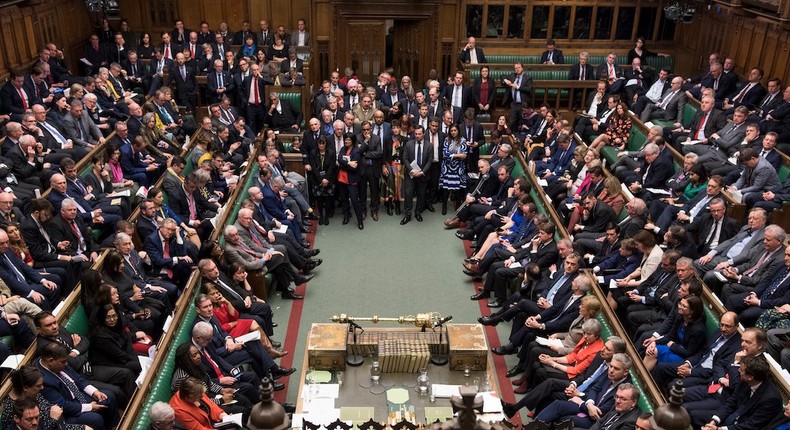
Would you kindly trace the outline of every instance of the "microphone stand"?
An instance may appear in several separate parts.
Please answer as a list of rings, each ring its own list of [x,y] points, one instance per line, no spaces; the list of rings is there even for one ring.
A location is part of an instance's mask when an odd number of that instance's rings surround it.
[[[353,345],[356,346],[357,344],[357,335],[363,333],[364,329],[358,324],[350,320],[346,322],[349,324],[349,332],[353,334]],[[348,355],[346,359],[346,363],[350,366],[355,367],[359,366],[363,364],[364,360],[363,356],[356,354],[352,355]],[[356,351],[356,347],[354,350]]]
[[[448,364],[449,360],[446,354],[431,354],[430,361],[433,364],[437,366],[442,366]],[[433,328],[434,333],[436,328],[440,328],[439,335],[439,348],[443,348],[443,339],[447,328],[443,325],[450,320],[440,320]]]

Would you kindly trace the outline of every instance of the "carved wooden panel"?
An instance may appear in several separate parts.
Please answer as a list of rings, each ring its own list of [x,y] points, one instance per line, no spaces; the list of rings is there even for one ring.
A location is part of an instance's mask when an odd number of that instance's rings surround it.
[[[350,19],[337,24],[341,27],[337,33],[338,37],[335,52],[336,64],[332,65],[331,70],[341,70],[349,64],[355,71],[362,81],[372,83],[376,81],[376,77],[385,67],[385,38],[386,26],[384,20]]]

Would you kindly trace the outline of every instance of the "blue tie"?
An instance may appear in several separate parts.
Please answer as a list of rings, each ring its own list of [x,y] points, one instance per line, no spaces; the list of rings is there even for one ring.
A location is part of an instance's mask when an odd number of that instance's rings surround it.
[[[784,283],[787,279],[790,274],[790,268],[787,268],[782,275],[776,278],[770,285],[766,290],[764,290],[760,297],[760,301],[768,298],[778,289],[780,285]]]
[[[583,382],[581,386],[577,387],[578,391],[585,392],[607,369],[606,362],[603,362],[595,372],[588,379]]]
[[[553,305],[553,300],[561,286],[564,284],[567,278],[567,274],[565,271],[562,276],[555,283],[549,291],[547,295],[546,300]]]

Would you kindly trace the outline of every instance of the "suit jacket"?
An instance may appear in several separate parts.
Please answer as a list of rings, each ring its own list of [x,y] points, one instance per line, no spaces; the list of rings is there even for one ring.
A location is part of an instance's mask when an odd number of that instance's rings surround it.
[[[44,80],[37,84],[32,79],[31,75],[25,75],[23,87],[29,98],[28,105],[30,108],[34,104],[39,104],[43,103],[43,99],[47,98],[50,94],[48,86]]]
[[[705,137],[709,137],[713,134],[722,129],[727,123],[726,115],[721,111],[714,108],[709,114],[707,121],[705,122],[704,131]],[[698,111],[689,128],[691,131],[689,135],[693,141],[700,125],[704,119],[706,114],[702,111]]]
[[[289,43],[288,44],[289,46],[294,47],[298,46],[299,40],[299,30],[294,30],[287,39]],[[306,31],[304,33],[304,46],[310,46],[310,33]]]
[[[709,212],[705,212],[695,218],[693,222],[686,228],[697,248],[697,252],[701,255],[707,254],[710,250],[705,242],[711,232],[715,221]],[[718,243],[722,243],[735,235],[738,231],[738,223],[732,218],[727,215],[721,221],[722,224],[720,230]]]
[[[552,62],[555,64],[564,64],[564,57],[562,51],[558,49],[553,49]],[[549,58],[549,51],[547,50],[542,53],[541,58],[541,63],[546,63]]]
[[[482,126],[479,122],[475,121],[469,126],[465,121],[459,124],[459,131],[461,136],[465,138],[467,142],[468,152],[471,154],[475,154],[479,153],[479,146],[474,148],[470,147],[469,144],[473,142],[476,142],[481,145],[485,142],[484,131]],[[469,136],[471,135],[472,139],[470,141]]]
[[[741,334],[736,332],[719,348],[713,356],[713,361],[710,369],[700,366],[704,355],[700,355],[698,360],[692,361],[691,377],[700,378],[704,380],[715,381],[726,375],[736,353],[741,350]],[[715,337],[708,345],[706,353],[711,350],[718,337]]]
[[[581,64],[577,62],[569,68],[568,80],[580,80],[581,74],[581,68],[582,68]],[[593,66],[589,64],[584,64],[585,74],[585,80],[594,80],[595,78],[593,74],[594,70]]]
[[[53,189],[50,192],[48,199],[52,204],[56,213],[59,213],[63,201],[67,198],[71,198],[84,210],[80,211],[79,208],[77,214],[85,223],[92,222],[92,217],[91,212],[93,209],[90,204],[86,201],[82,195],[67,194],[61,193]]]
[[[467,63],[471,61],[471,54],[469,50],[464,49],[460,52],[459,57],[459,61],[462,63]],[[474,49],[476,53],[478,63],[487,63],[486,58],[482,49],[483,48],[475,47]]]
[[[663,157],[658,156],[651,165],[645,159],[640,170],[639,181],[642,185],[643,189],[648,188],[664,188],[666,182],[674,173],[674,167],[672,162]],[[648,174],[645,176],[645,171]]]
[[[218,288],[223,295],[230,303],[233,307],[241,312],[247,308],[244,302],[244,298],[251,297],[253,302],[255,302],[252,292],[248,291],[230,278],[222,271],[220,271],[218,280],[213,281],[204,277],[202,279],[204,283],[210,282]]]
[[[745,93],[740,101],[734,103],[734,107],[745,106],[750,110],[755,109],[766,94],[766,90],[760,82],[754,85]],[[748,80],[738,89],[733,97],[736,98],[740,93],[749,83]]]
[[[68,255],[74,255],[79,254],[78,250],[79,246],[79,239],[70,226],[63,217],[59,214],[49,222],[49,228],[51,239],[56,243],[63,241],[69,241],[70,245],[66,252],[60,251]],[[85,255],[89,255],[93,252],[99,252],[99,245],[94,241],[90,231],[80,217],[76,217],[75,222],[79,231],[83,238],[85,247]]]
[[[583,232],[594,232],[596,233],[605,232],[606,227],[609,223],[617,220],[617,216],[612,208],[604,202],[599,200],[594,206],[592,211],[590,211],[588,219],[584,221],[584,225]]]
[[[766,93],[762,99],[757,103],[755,107],[760,110],[764,113],[767,113],[785,103],[783,99],[781,91],[773,95]]]
[[[764,261],[757,271],[750,275],[742,275],[738,283],[747,286],[754,286],[768,279],[772,279],[771,275],[774,271],[783,266],[784,252],[785,247],[782,245],[768,257]],[[757,246],[750,249],[746,249],[734,260],[733,264],[741,275],[756,266],[760,259],[766,251],[764,246]]]
[[[664,117],[665,120],[679,123],[682,121],[684,109],[687,99],[685,92],[679,90],[677,93],[673,94],[671,99],[666,105]],[[672,92],[671,88],[663,93],[661,101],[659,101],[659,105],[663,102],[664,98],[669,96]]]
[[[53,342],[64,343],[69,349],[78,351],[80,353],[76,357],[68,356],[67,360],[69,367],[76,370],[81,373],[84,365],[89,362],[87,355],[90,347],[90,341],[88,337],[81,337],[79,344],[75,345],[72,338],[72,334],[61,325],[58,330],[58,334],[57,339],[43,336],[40,332],[37,336],[37,349],[40,350],[48,344]]]
[[[18,91],[14,86],[9,83],[0,87],[0,101],[2,101],[2,112],[8,114],[15,114],[22,115],[25,111],[23,103]],[[22,86],[27,96],[27,107],[31,109],[32,105],[31,102],[33,98],[29,92]]]
[[[292,127],[292,125],[301,123],[302,116],[301,111],[295,108],[288,100],[280,99],[280,105],[281,113],[276,108],[271,112],[270,119],[272,128],[277,129],[288,129]]]
[[[632,409],[623,413],[614,421],[610,423],[609,422],[616,413],[617,415],[617,411],[613,409],[606,414],[602,416],[599,420],[594,423],[590,430],[600,430],[603,423],[609,423],[607,429],[610,430],[633,430],[635,427],[635,423],[637,419],[642,413],[638,406]]]
[[[408,141],[403,149],[402,160],[404,167],[406,170],[406,176],[407,180],[411,180],[411,177],[409,173],[411,164],[417,158],[416,147],[416,143],[413,139]],[[417,160],[417,165],[421,168],[423,172],[427,172],[430,168],[433,162],[432,158],[433,149],[430,142],[424,139],[422,147],[422,160]],[[420,179],[424,179],[426,177],[421,175]]]
[[[22,261],[15,255],[13,251],[9,248],[2,254],[6,257],[0,257],[4,260],[0,264],[0,279],[4,280],[11,292],[22,297],[26,297],[31,293],[31,288],[30,284],[40,284],[43,278],[40,274]],[[25,278],[21,281],[17,276],[15,271],[6,267],[7,261],[4,259],[7,258],[16,269]]]
[[[581,302],[581,297],[577,297],[571,302],[572,295],[562,302],[558,302],[555,298],[555,304],[539,314],[541,322],[545,324],[546,327],[544,331],[547,333],[552,333],[563,332],[569,330],[571,324],[579,315],[579,309]]]
[[[764,227],[751,233],[751,231],[748,225],[742,227],[734,236],[727,240],[719,243],[717,247],[712,250],[714,256],[720,255],[725,256],[732,246],[744,239],[747,235],[751,234],[752,238],[747,243],[743,250],[748,250],[762,245],[764,234]]]
[[[620,381],[613,387],[614,381],[607,377],[598,379],[585,393],[585,400],[595,400],[595,405],[605,414],[614,408],[614,400],[617,388],[620,384],[631,382],[631,377],[629,373],[624,380]],[[579,409],[587,414],[588,411],[588,403],[585,402],[580,405]]]
[[[235,245],[226,240],[224,247],[225,256],[230,264],[237,263],[244,267],[248,271],[256,271],[261,270],[265,273],[267,269],[265,262],[260,258],[256,258],[243,249],[241,245]]]
[[[734,122],[730,122],[717,132],[719,138],[713,141],[715,147],[722,151],[727,158],[738,151],[740,143],[743,142],[746,132],[746,123],[736,124]]]
[[[726,425],[729,430],[761,430],[766,428],[766,424],[782,414],[782,399],[770,381],[765,381],[752,393],[752,388],[742,381],[735,386],[733,395],[729,396],[725,404],[714,414],[721,419],[721,425]]]
[[[496,80],[489,76],[488,81],[488,96],[485,100],[481,100],[481,94],[482,78],[479,77],[474,80],[472,86],[472,95],[474,104],[476,109],[478,104],[489,105],[492,109],[494,102],[494,98],[496,91]],[[439,117],[441,115],[433,114],[433,116]],[[437,108],[441,110],[441,107]],[[431,113],[429,111],[429,116]]]
[[[49,240],[46,239],[39,229],[35,220],[29,216],[21,220],[20,230],[23,238],[34,261],[43,264],[52,261],[58,260],[58,255],[56,251],[57,242],[53,241],[51,234],[47,230],[47,226],[42,226],[49,237]]]
[[[246,79],[244,79],[240,86],[241,103],[244,107],[249,103],[249,99],[251,92],[253,75],[249,75]],[[265,90],[265,85],[272,85],[274,81],[261,75],[257,79],[257,84],[259,96],[259,102],[262,104],[266,104],[267,100]]]
[[[95,123],[91,120],[87,111],[83,111],[81,118],[76,118],[71,114],[65,115],[63,119],[63,129],[66,138],[71,139],[74,145],[84,147],[90,144],[96,145],[99,139],[103,137],[101,131]]]
[[[218,102],[221,98],[221,94],[218,93],[218,74],[213,70],[207,74],[207,88],[213,100]],[[235,91],[235,84],[229,72],[223,71],[221,73],[223,84],[225,91],[223,94],[233,94]]]
[[[773,166],[765,158],[759,158],[757,165],[753,168],[746,167],[737,181],[732,185],[736,188],[744,195],[753,192],[761,192],[777,189],[780,185],[777,173]]]
[[[605,80],[608,78],[608,63],[605,62],[598,65],[596,69],[596,75],[598,79]],[[617,78],[623,77],[623,69],[617,64],[613,64],[614,68],[615,74]]]
[[[196,77],[197,73],[195,69],[187,64],[184,65],[185,77],[182,77],[180,67],[174,63],[171,67],[169,74],[170,78],[175,84],[177,94],[188,95],[194,94],[197,90],[197,86]]]
[[[36,363],[44,379],[44,386],[41,394],[51,403],[59,405],[63,410],[63,416],[69,418],[78,417],[82,412],[82,405],[79,400],[75,399],[71,392],[59,376],[45,368],[41,363],[41,359],[37,359]],[[83,391],[91,384],[69,365],[62,371],[67,374],[74,382],[79,389]],[[91,397],[86,394],[87,397]]]
[[[151,260],[152,272],[157,274],[161,272],[163,268],[174,268],[176,264],[172,257],[182,257],[188,255],[184,244],[178,244],[174,235],[169,241],[169,257],[164,257],[164,246],[157,231],[144,239],[144,248]]]
[[[268,213],[276,219],[282,221],[286,219],[287,217],[286,211],[287,209],[283,201],[280,197],[278,193],[274,192],[269,183],[265,183],[261,190],[264,196],[263,203],[264,207]]]
[[[533,78],[524,71],[522,74],[520,85],[517,91],[520,93],[521,103],[526,104],[530,103],[533,83]],[[508,103],[515,102],[513,98],[513,88],[505,88],[505,92],[503,100],[503,105],[508,105]],[[517,77],[514,74],[507,77],[511,82],[515,82]]]

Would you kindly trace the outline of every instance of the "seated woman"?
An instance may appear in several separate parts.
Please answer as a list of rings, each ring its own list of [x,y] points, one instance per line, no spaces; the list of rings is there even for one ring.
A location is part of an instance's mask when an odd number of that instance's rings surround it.
[[[526,237],[530,231],[527,231],[528,225],[533,220],[525,216],[531,212],[536,212],[537,210],[530,195],[526,194],[519,197],[519,210],[514,213],[511,218],[506,217],[501,220],[505,223],[495,231],[489,234],[481,247],[469,258],[464,261],[472,264],[480,261],[487,255],[494,245],[500,244],[504,247],[510,244],[518,242]],[[535,228],[532,232],[536,231],[537,225],[533,222]]]
[[[147,354],[148,349],[153,342],[153,330],[150,334],[140,327],[154,325],[147,320],[151,320],[151,313],[144,310],[135,313],[125,308],[116,287],[108,284],[104,284],[99,287],[96,300],[93,304],[94,308],[90,309],[86,308],[86,311],[92,319],[98,321],[96,316],[106,304],[110,304],[114,306],[120,311],[119,316],[122,326],[129,329],[134,335],[130,336],[134,344],[133,349],[143,354]]]
[[[640,230],[631,237],[636,241],[638,250],[642,255],[642,259],[637,269],[616,283],[618,287],[631,289],[636,288],[643,282],[659,267],[663,254],[663,250],[657,245],[655,237],[652,233],[645,230]]]
[[[142,136],[149,148],[154,150],[154,152],[158,151],[165,154],[177,155],[180,150],[180,147],[177,143],[175,138],[161,131],[156,122],[156,116],[152,111],[143,116],[143,126],[140,130],[138,135]]]
[[[642,358],[646,368],[651,372],[657,363],[691,361],[705,350],[708,345],[703,303],[699,297],[691,295],[679,301],[676,315],[669,332],[664,334],[660,339],[651,341],[646,348],[646,355]]]
[[[601,324],[595,319],[591,319],[582,324],[583,334],[581,339],[576,345],[571,353],[558,357],[554,357],[548,354],[542,354],[538,356],[538,361],[527,363],[525,367],[525,382],[535,386],[544,380],[550,378],[568,381],[583,373],[591,363],[595,356],[603,347],[603,342],[601,338]]]
[[[104,279],[115,285],[124,311],[136,315],[144,314],[147,318],[138,318],[135,327],[152,335],[161,334],[161,329],[167,316],[172,310],[166,293],[152,292],[144,296],[141,289],[136,284],[133,278],[124,270],[125,262],[119,251],[113,250],[106,256],[103,266]]]
[[[177,346],[175,358],[175,369],[171,381],[171,390],[175,392],[179,391],[185,379],[192,377],[200,381],[205,388],[207,393],[215,404],[228,414],[243,413],[243,422],[247,422],[253,401],[257,403],[259,396],[255,387],[248,383],[242,382],[231,376],[213,377],[202,368],[202,355],[195,345],[191,343],[185,343]]]
[[[92,364],[108,367],[116,367],[129,369],[137,376],[142,370],[137,355],[147,355],[147,350],[136,350],[133,346],[133,341],[137,340],[136,334],[123,324],[119,309],[111,304],[104,304],[94,315],[90,332],[90,358]]]
[[[189,242],[194,245],[194,248],[187,246],[190,256],[194,251],[195,255],[201,245],[201,241],[195,229],[189,226],[170,208],[168,204],[164,202],[164,196],[163,191],[161,188],[154,186],[149,189],[147,197],[153,201],[156,209],[156,216],[163,219],[172,218],[181,229],[180,232],[183,240],[188,239]]]
[[[182,381],[180,389],[173,395],[169,402],[175,413],[176,419],[182,426],[185,430],[214,430],[214,424],[220,422],[227,414],[205,394],[206,388],[199,379],[192,377],[188,377]]]
[[[604,146],[609,145],[616,147],[619,151],[623,151],[627,145],[632,124],[629,114],[629,110],[625,102],[619,102],[608,121],[608,126],[605,132],[597,136],[590,145],[590,147],[600,151]]]
[[[262,344],[271,357],[274,359],[282,357],[288,354],[287,351],[279,351],[273,347],[267,334],[255,320],[250,318],[241,318],[238,310],[233,307],[223,295],[221,291],[212,283],[205,283],[203,287],[204,294],[208,295],[212,303],[214,315],[220,323],[223,329],[235,338],[256,331],[260,333],[260,339]]]
[[[649,205],[649,213],[652,220],[657,220],[668,206],[682,207],[686,203],[692,200],[700,192],[706,190],[709,177],[705,168],[703,165],[693,165],[688,172],[689,182],[683,189],[682,193],[679,195],[673,192],[671,197],[654,198]]]
[[[512,132],[507,123],[507,117],[504,115],[500,115],[497,119],[496,123],[492,125],[490,129],[492,133],[495,131],[499,132],[501,136],[512,135]]]
[[[616,214],[619,214],[625,205],[625,201],[621,191],[621,183],[616,177],[611,176],[604,179],[603,190],[598,194],[597,199],[602,202],[611,207]],[[583,210],[577,210],[571,212],[568,224],[571,230],[579,221],[582,218]]]
[[[2,401],[2,409],[0,413],[0,429],[10,429],[13,422],[13,406],[15,401],[25,398],[34,399],[40,410],[38,428],[45,430],[92,430],[89,426],[78,424],[66,424],[63,415],[63,410],[60,406],[52,404],[44,398],[40,392],[43,386],[43,378],[38,368],[34,365],[27,365],[11,372],[11,389]]]

